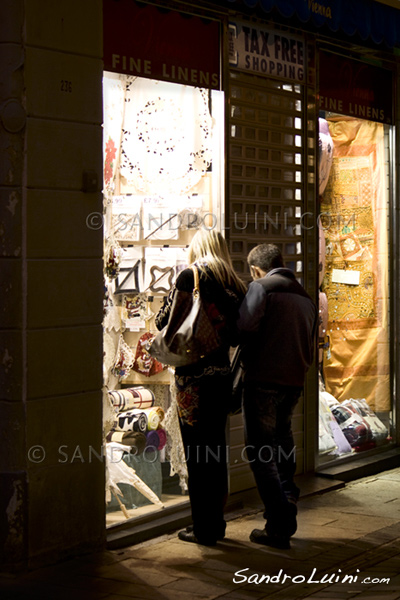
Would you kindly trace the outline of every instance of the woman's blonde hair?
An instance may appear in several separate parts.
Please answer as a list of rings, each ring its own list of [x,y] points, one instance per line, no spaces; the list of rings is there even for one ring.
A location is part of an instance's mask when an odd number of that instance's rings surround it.
[[[191,265],[196,262],[200,270],[206,272],[205,266],[211,271],[219,283],[225,287],[230,286],[234,287],[246,293],[246,287],[244,283],[235,273],[229,253],[227,244],[224,238],[220,232],[213,230],[199,229],[194,236],[189,247],[188,254],[189,265]]]

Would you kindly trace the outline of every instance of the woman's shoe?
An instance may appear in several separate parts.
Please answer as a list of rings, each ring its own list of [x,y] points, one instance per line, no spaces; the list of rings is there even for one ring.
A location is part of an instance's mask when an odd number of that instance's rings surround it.
[[[290,538],[282,536],[268,534],[265,530],[255,529],[250,533],[250,540],[255,543],[279,549],[290,549]]]
[[[223,535],[217,535],[216,538],[217,541],[222,541],[224,539],[225,535],[226,534],[221,534]],[[193,525],[190,525],[186,527],[186,531],[189,532],[193,532]]]
[[[200,541],[195,535],[193,531],[192,531],[183,530],[178,533],[178,538],[183,541],[194,543],[201,545],[208,546],[215,546],[216,544],[216,540],[211,540],[203,541],[205,540]]]

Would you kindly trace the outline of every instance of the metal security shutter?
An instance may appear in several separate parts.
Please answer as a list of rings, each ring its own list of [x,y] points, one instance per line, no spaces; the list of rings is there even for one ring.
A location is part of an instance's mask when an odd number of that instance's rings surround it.
[[[304,89],[303,85],[283,82],[236,71],[230,72],[229,108],[229,199],[227,222],[230,250],[235,270],[246,281],[251,280],[246,260],[249,252],[256,244],[268,242],[275,243],[281,249],[286,265],[294,271],[299,281],[304,285],[304,195],[306,175],[305,158],[307,145],[306,136]],[[230,443],[231,450],[230,471],[231,493],[255,486],[243,447],[243,424],[241,415],[231,418]],[[302,400],[297,407],[293,422],[298,473],[303,472],[304,424]]]

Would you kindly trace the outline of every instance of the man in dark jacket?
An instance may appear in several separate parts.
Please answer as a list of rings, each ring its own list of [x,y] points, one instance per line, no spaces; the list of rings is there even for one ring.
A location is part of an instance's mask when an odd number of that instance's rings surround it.
[[[297,500],[300,492],[293,480],[296,468],[295,451],[291,425],[293,411],[302,392],[305,375],[313,360],[314,341],[317,318],[316,306],[304,289],[297,281],[293,272],[285,267],[279,247],[271,244],[261,244],[253,249],[247,257],[253,279],[241,307],[238,324],[242,364],[244,372],[243,410],[245,429],[246,452],[260,495],[265,507],[264,517],[267,522],[264,530],[254,529],[249,537],[253,542],[280,548],[290,548],[290,538],[297,529]]]

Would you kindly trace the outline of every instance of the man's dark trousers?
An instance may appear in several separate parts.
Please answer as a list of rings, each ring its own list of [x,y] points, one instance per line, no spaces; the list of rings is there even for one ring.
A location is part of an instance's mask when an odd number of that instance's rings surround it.
[[[295,515],[297,511],[295,507],[299,494],[299,490],[293,480],[296,468],[295,449],[291,425],[292,414],[303,389],[297,387],[275,386],[264,384],[245,382],[243,400],[246,451],[250,466],[253,472],[259,493],[265,508],[264,517],[267,521],[266,529],[267,533],[287,537],[293,535],[295,527]]]

